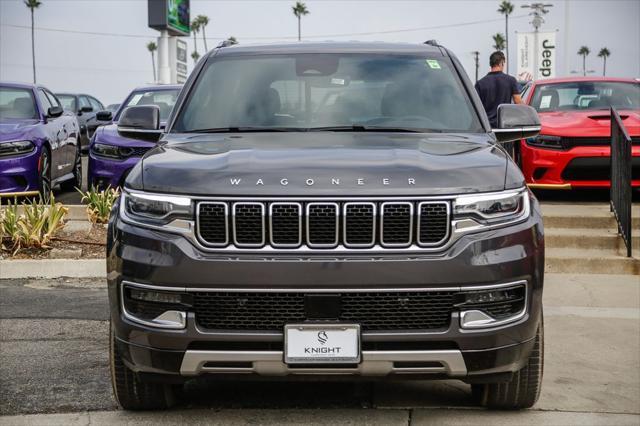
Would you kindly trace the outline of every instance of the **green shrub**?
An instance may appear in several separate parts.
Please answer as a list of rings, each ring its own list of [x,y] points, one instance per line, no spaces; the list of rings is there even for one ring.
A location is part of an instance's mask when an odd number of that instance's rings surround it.
[[[87,192],[78,191],[82,196],[82,202],[87,203],[87,208],[86,208],[89,219],[92,223],[104,224],[108,222],[110,212],[119,195],[119,189],[108,187],[104,190],[99,191],[96,187],[92,186]]]

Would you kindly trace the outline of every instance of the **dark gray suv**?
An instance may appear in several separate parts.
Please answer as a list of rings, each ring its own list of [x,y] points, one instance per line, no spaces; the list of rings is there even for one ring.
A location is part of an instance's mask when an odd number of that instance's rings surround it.
[[[108,238],[108,282],[111,316],[111,371],[116,400],[125,410],[169,407],[177,390],[190,378],[206,375],[222,378],[246,376],[328,379],[459,379],[470,384],[480,404],[494,408],[525,408],[537,402],[542,378],[544,237],[539,204],[527,188],[521,173],[500,144],[536,134],[540,127],[536,112],[524,105],[502,105],[498,112],[499,129],[491,129],[479,100],[458,59],[444,47],[432,41],[422,45],[394,44],[335,43],[218,47],[200,61],[181,92],[165,129],[160,130],[158,107],[134,106],[123,111],[117,131],[128,136],[159,141],[131,171],[110,220]]]

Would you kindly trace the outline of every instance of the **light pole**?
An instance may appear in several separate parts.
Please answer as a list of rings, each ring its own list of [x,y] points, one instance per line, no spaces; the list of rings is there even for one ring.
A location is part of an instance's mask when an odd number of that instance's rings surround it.
[[[527,8],[532,10],[529,14],[533,16],[531,23],[534,28],[533,70],[533,76],[534,80],[538,80],[538,34],[540,26],[544,23],[543,15],[547,14],[549,11],[546,9],[554,6],[551,4],[547,4],[537,2],[539,3],[534,3],[522,5],[521,8]]]
[[[475,66],[475,81],[477,84],[478,80],[479,62],[479,51],[473,51],[470,53],[474,56]]]

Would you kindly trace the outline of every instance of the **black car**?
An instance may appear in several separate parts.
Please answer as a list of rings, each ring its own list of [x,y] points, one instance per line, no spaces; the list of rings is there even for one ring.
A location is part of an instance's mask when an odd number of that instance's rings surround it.
[[[96,117],[97,112],[105,109],[103,104],[99,100],[92,96],[85,94],[57,93],[56,95],[62,104],[64,109],[72,112],[77,115],[81,133],[81,144],[83,151],[88,149],[88,145],[95,130],[101,123],[97,122]]]
[[[536,111],[525,105],[501,105],[498,114],[499,127],[492,130],[475,91],[457,58],[444,47],[432,42],[421,45],[372,43],[331,43],[220,47],[205,55],[185,85],[163,131],[157,106],[135,106],[122,111],[117,130],[131,137],[160,140],[130,172],[109,224],[107,248],[108,287],[111,317],[110,353],[113,387],[118,404],[125,409],[167,408],[177,387],[197,376],[329,379],[458,379],[470,384],[480,405],[509,409],[531,407],[538,398],[542,378],[544,241],[540,207],[501,143],[536,135],[540,127]]]

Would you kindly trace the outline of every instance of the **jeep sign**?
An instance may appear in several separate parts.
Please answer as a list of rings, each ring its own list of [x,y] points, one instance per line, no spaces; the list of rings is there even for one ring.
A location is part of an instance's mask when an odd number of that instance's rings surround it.
[[[555,77],[556,55],[556,31],[551,32],[527,33],[518,33],[517,44],[517,79],[527,81],[534,79]]]

